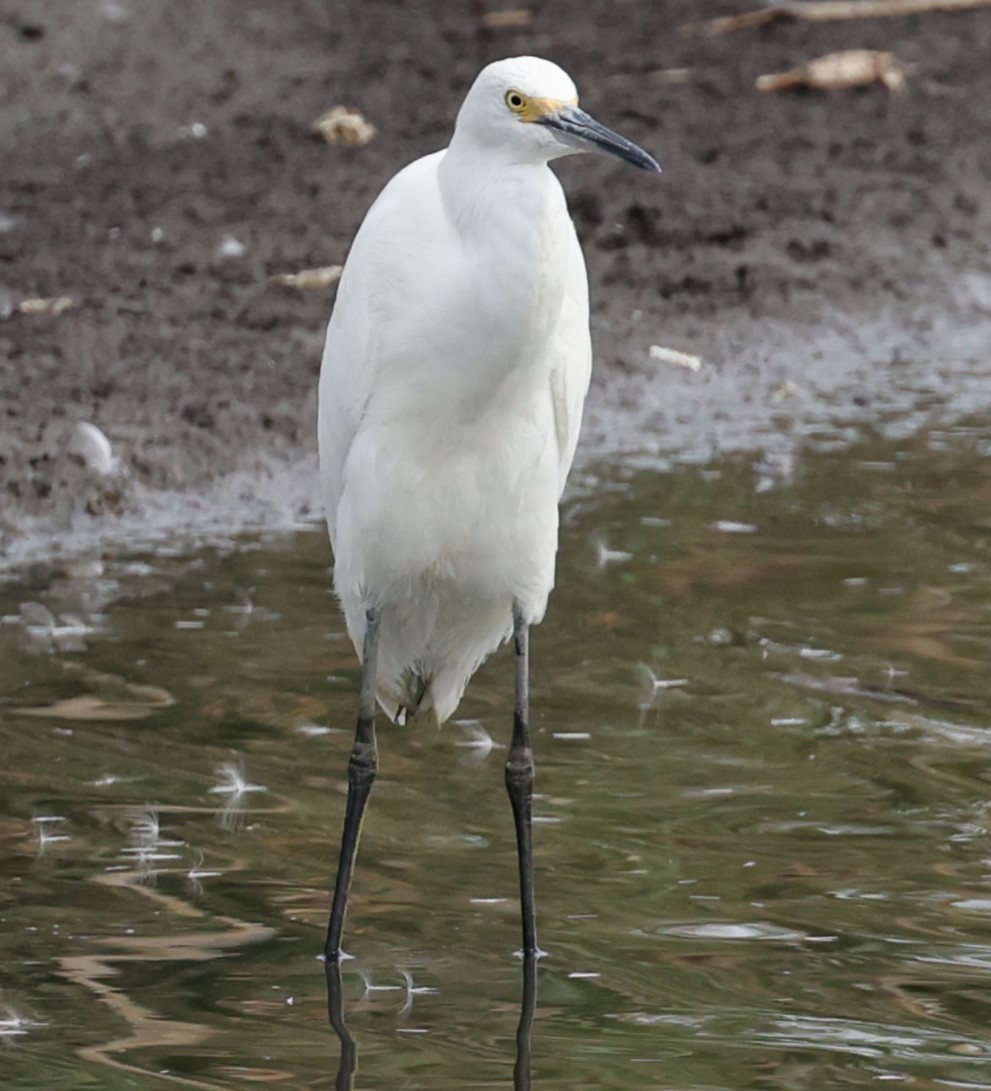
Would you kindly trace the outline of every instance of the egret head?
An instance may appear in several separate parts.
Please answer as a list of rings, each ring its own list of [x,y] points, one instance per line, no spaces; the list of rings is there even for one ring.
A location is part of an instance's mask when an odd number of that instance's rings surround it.
[[[584,151],[596,151],[614,155],[643,169],[660,171],[657,162],[641,148],[601,124],[579,108],[577,91],[570,77],[558,66],[548,61],[532,57],[518,57],[491,63],[481,71],[468,93],[457,118],[455,138],[509,157],[516,162],[544,163],[562,156]]]

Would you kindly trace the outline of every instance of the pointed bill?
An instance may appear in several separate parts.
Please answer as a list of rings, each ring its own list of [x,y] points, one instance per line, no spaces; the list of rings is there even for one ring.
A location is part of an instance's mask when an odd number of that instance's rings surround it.
[[[640,147],[597,121],[587,113],[574,105],[566,105],[539,118],[539,122],[555,131],[562,143],[584,151],[598,151],[615,156],[642,169],[658,172],[662,169],[655,159]]]

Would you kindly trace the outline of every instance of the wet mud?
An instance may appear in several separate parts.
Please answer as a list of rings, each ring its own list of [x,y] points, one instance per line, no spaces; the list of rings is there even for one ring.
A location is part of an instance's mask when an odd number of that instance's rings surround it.
[[[283,526],[314,517],[315,381],[333,289],[299,291],[272,282],[278,274],[342,262],[360,218],[384,182],[405,162],[445,144],[458,104],[480,65],[502,56],[531,52],[558,61],[574,75],[588,109],[656,154],[665,171],[658,179],[588,156],[560,165],[590,269],[597,360],[578,468],[617,454],[649,465],[743,451],[783,476],[801,444],[838,441],[864,424],[912,431],[937,418],[959,418],[991,405],[991,190],[991,11],[828,24],[783,23],[711,38],[681,34],[683,24],[748,5],[558,0],[530,5],[530,25],[493,29],[484,16],[498,4],[328,2],[48,0],[42,5],[0,1],[0,553],[8,564],[135,535],[175,536],[204,527]],[[907,93],[893,94],[881,84],[843,92],[758,93],[754,78],[847,47],[891,50],[907,71]],[[312,135],[312,121],[337,103],[356,107],[379,132],[363,147],[330,146]],[[94,423],[110,441],[114,463],[104,474],[82,464],[72,444],[79,421]],[[698,372],[650,358],[651,344],[701,356]],[[21,300],[66,296],[74,306],[58,314],[21,314]]]

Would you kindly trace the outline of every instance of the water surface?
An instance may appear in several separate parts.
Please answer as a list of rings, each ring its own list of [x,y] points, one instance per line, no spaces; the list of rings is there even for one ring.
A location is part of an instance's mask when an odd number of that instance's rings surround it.
[[[542,947],[533,1041],[533,1087],[545,1091],[646,1088],[991,1087],[991,903],[988,787],[991,750],[991,465],[988,420],[894,440],[861,432],[840,449],[808,442],[786,477],[750,456],[658,474],[605,466],[566,510],[559,584],[546,622],[534,633],[532,701],[538,774],[535,829]],[[102,568],[38,569],[0,589],[0,947],[0,1077],[12,1088],[334,1087],[340,1046],[328,1027],[320,951],[343,802],[358,671],[330,593],[325,535],[318,529],[292,536],[218,541],[187,554],[118,551]],[[477,676],[455,722],[439,733],[385,726],[346,933],[345,1006],[360,1057],[354,1088],[511,1088],[520,997],[515,851],[501,768],[510,731],[512,663],[502,652]]]

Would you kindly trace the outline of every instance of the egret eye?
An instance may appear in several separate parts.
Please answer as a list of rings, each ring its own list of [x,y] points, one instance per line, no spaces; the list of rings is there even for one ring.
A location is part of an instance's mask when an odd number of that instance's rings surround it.
[[[518,114],[523,112],[526,108],[527,104],[527,100],[525,96],[514,88],[506,92],[505,101],[510,110]]]

